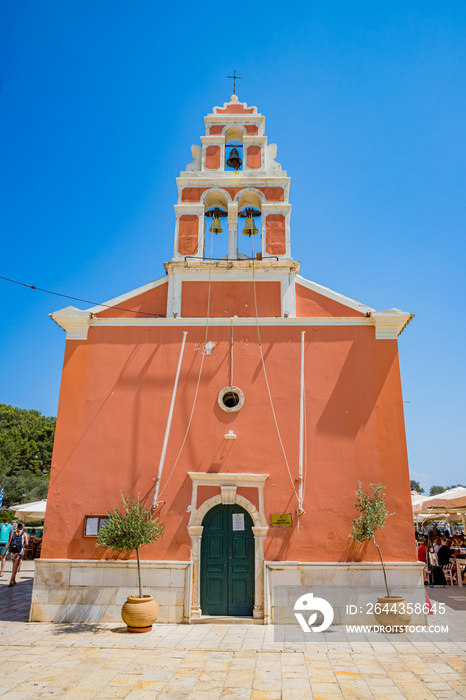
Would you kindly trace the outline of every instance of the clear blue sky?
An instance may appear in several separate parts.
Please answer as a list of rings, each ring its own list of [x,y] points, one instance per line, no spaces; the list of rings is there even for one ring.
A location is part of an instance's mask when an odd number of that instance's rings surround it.
[[[0,275],[97,302],[109,299],[164,275],[162,262],[172,257],[176,175],[192,160],[190,146],[204,133],[203,116],[228,99],[232,91],[227,75],[238,70],[238,95],[265,115],[268,141],[278,143],[278,160],[292,178],[292,252],[304,276],[378,309],[397,307],[417,315],[399,339],[411,476],[425,486],[465,482],[465,216],[466,6],[463,2],[332,2],[204,3],[107,0],[51,0],[10,2],[0,2]],[[46,315],[70,302],[1,281],[2,323],[0,355],[0,402],[56,415],[65,335]]]

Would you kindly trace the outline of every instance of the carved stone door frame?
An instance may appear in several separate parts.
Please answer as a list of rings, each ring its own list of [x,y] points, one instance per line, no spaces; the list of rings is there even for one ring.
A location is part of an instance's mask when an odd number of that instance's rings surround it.
[[[188,526],[188,530],[191,540],[191,556],[193,564],[193,573],[191,611],[191,618],[201,618],[200,595],[200,564],[201,542],[203,529],[202,521],[207,511],[219,504],[228,505],[237,504],[246,510],[251,516],[254,524],[252,530],[255,541],[255,568],[254,573],[255,589],[253,617],[259,619],[264,618],[264,563],[263,544],[268,530],[264,510],[264,487],[268,474],[231,474],[188,472],[193,483],[192,500],[189,510],[191,514]],[[197,496],[198,486],[215,486],[219,488],[219,494],[205,501],[197,508]],[[237,487],[254,487],[258,489],[259,510],[246,498],[237,494]]]

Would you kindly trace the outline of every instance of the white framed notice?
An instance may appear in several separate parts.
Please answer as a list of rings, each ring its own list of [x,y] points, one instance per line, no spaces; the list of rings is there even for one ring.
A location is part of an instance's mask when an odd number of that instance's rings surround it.
[[[101,527],[104,527],[108,520],[108,516],[98,515],[86,515],[84,519],[84,537],[97,537],[98,534]]]
[[[232,514],[232,530],[235,531],[243,531],[245,530],[244,519],[244,513],[236,513]]]
[[[87,516],[85,523],[85,536],[90,537],[96,537],[98,533],[99,525],[99,517],[91,517]]]

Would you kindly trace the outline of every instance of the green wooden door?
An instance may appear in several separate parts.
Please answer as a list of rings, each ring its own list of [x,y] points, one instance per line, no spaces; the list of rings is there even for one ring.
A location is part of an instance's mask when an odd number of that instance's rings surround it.
[[[201,545],[201,607],[203,615],[216,615],[251,616],[254,604],[254,538],[251,528],[253,524],[251,516],[244,509],[236,505],[219,505],[210,510],[205,516],[202,524],[204,528]]]

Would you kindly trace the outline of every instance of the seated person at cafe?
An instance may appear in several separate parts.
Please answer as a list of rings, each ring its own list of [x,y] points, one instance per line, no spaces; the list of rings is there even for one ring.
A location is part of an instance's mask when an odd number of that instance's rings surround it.
[[[451,549],[452,541],[451,539],[447,539],[444,545],[440,547],[437,554],[439,566],[447,566],[451,564],[450,560],[452,557],[456,557],[456,553]]]
[[[418,561],[425,563],[426,559],[426,546],[425,542],[426,542],[425,538],[422,538],[419,546],[417,551],[417,555]]]
[[[460,558],[465,558],[465,554],[460,551],[464,548],[464,542],[462,536],[458,534],[453,537],[453,548],[456,548],[456,556]]]

